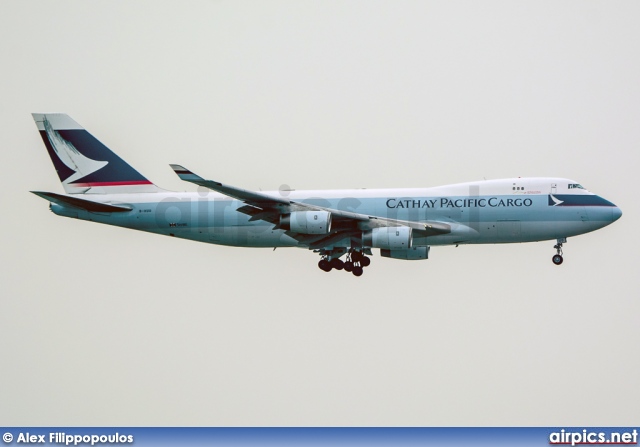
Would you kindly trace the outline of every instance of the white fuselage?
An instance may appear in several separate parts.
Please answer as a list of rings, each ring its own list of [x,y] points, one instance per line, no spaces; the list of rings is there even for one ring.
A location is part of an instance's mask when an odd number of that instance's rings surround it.
[[[571,180],[556,178],[514,178],[510,179],[482,181],[429,188],[397,189],[372,189],[263,192],[273,197],[284,197],[302,203],[372,216],[415,222],[438,221],[451,224],[451,233],[413,239],[412,246],[525,242],[564,238],[590,232],[608,225],[620,217],[621,211],[615,205],[584,189]],[[307,247],[273,224],[262,220],[250,220],[250,216],[237,211],[245,203],[214,192],[173,192],[110,194],[92,194],[88,190],[83,196],[97,202],[130,206],[133,210],[122,213],[99,213],[53,204],[51,210],[60,215],[112,225],[215,244],[249,247]],[[351,241],[345,240],[331,242],[333,247],[348,247]]]

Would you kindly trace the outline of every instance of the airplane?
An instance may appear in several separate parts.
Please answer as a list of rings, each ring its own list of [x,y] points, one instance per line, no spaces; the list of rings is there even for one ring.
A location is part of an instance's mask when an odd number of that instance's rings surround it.
[[[50,210],[57,215],[207,243],[241,247],[297,247],[311,250],[321,256],[317,266],[324,271],[343,270],[361,277],[364,268],[370,265],[373,249],[378,249],[382,257],[404,260],[428,260],[431,246],[474,244],[516,243],[555,240],[553,262],[556,266],[563,263],[563,245],[568,238],[603,228],[621,217],[622,211],[611,202],[587,190],[578,182],[562,178],[515,178],[479,181],[428,188],[397,189],[291,190],[256,192],[202,178],[181,165],[170,165],[180,179],[201,187],[198,192],[174,192],[159,188],[104,145],[66,114],[32,114],[66,194],[38,191],[30,191],[50,202]]]

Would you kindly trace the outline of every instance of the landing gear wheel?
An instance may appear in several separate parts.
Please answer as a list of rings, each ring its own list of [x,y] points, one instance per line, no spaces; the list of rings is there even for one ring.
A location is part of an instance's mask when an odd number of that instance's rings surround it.
[[[321,259],[318,263],[318,267],[322,270],[326,272],[327,272],[331,271],[332,267],[330,263],[325,259]]]
[[[358,266],[354,266],[356,267],[353,267],[352,274],[357,277],[361,276],[363,273],[363,268]]]
[[[342,270],[344,267],[344,262],[338,258],[335,258],[330,261],[329,262],[331,267],[337,270]]]
[[[350,272],[354,269],[354,266],[352,261],[347,261],[345,262],[343,267],[345,271]]]
[[[366,256],[362,256],[360,263],[362,267],[366,267],[370,265],[371,261],[371,259],[370,258]]]
[[[555,250],[556,248],[557,254],[552,257],[552,262],[556,265],[561,265],[563,262],[563,258],[562,254],[563,254],[562,248],[564,243],[566,242],[566,238],[559,238],[558,240],[557,238],[557,243],[554,247]]]

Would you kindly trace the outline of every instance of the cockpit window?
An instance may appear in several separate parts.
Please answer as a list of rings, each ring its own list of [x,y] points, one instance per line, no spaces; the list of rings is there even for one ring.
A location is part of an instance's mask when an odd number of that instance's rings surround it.
[[[569,184],[568,187],[570,189],[585,189],[582,185],[578,184]]]

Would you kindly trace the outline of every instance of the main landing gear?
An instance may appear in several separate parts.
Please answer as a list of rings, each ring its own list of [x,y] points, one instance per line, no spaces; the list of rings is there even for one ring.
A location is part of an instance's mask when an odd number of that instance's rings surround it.
[[[561,239],[557,239],[557,244],[553,248],[557,250],[557,254],[552,257],[552,262],[556,265],[561,265],[563,262],[563,255],[562,257],[563,252],[562,249],[563,243],[566,243],[566,238],[559,238]]]
[[[346,261],[343,261],[338,258],[331,258],[331,255],[324,255],[318,263],[318,267],[325,272],[329,272],[333,269],[349,272],[358,277],[362,275],[364,267],[369,266],[371,262],[370,258],[360,251],[351,249],[347,254]]]

